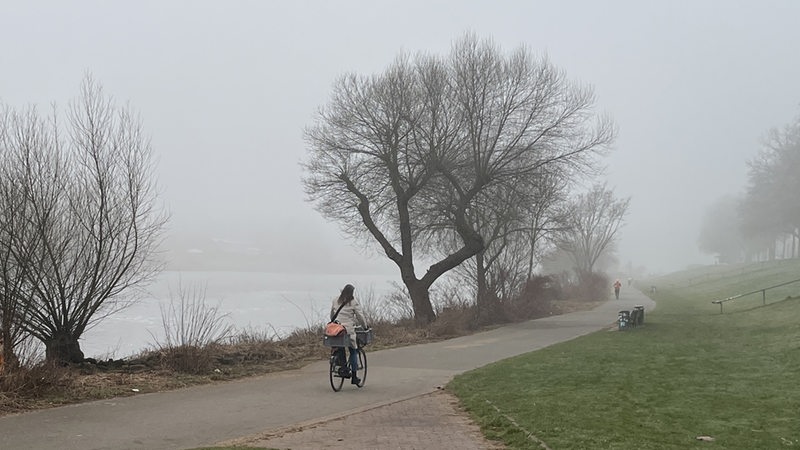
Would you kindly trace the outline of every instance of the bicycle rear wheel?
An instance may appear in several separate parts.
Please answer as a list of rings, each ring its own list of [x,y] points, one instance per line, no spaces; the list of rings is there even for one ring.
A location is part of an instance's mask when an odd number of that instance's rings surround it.
[[[358,348],[358,367],[360,378],[360,382],[357,386],[360,388],[364,386],[366,381],[367,375],[367,360],[365,351],[361,348]]]
[[[344,380],[345,379],[338,374],[339,367],[337,364],[337,358],[336,354],[332,354],[330,358],[330,369],[329,374],[330,384],[333,390],[337,392],[341,390]]]

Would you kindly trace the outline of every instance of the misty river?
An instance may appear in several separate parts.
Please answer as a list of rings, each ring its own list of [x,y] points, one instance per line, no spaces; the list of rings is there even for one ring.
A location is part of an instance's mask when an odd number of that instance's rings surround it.
[[[371,289],[377,298],[393,290],[391,281],[399,281],[399,277],[393,278],[387,275],[334,275],[220,271],[208,272],[187,272],[165,271],[147,288],[148,294],[131,306],[104,319],[86,332],[80,342],[86,357],[101,359],[129,357],[154,346],[165,335],[160,304],[168,307],[171,297],[178,301],[178,285],[185,289],[195,287],[205,288],[205,299],[208,307],[218,306],[220,313],[228,315],[226,320],[238,329],[264,331],[271,335],[276,332],[283,335],[295,328],[326,321],[331,301],[347,282],[356,286],[356,298],[364,297]]]

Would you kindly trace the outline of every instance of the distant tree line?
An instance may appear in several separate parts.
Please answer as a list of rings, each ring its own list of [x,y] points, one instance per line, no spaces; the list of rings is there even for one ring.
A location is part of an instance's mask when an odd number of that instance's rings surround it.
[[[384,72],[370,76],[347,74],[335,82],[331,99],[320,111],[314,124],[306,130],[308,149],[303,180],[308,198],[322,215],[335,222],[351,237],[376,244],[397,266],[411,299],[415,320],[422,325],[436,318],[429,289],[442,275],[454,269],[474,284],[476,302],[482,314],[489,320],[499,300],[531,278],[542,254],[557,246],[574,255],[578,273],[591,272],[598,253],[608,250],[627,208],[627,201],[616,202],[610,190],[603,185],[582,196],[571,195],[581,181],[599,173],[597,160],[614,140],[615,129],[611,120],[593,111],[594,97],[591,87],[572,82],[545,57],[537,57],[523,47],[505,55],[492,41],[469,34],[456,41],[448,55],[400,55]],[[424,272],[416,268],[424,261],[430,263]]]
[[[716,254],[719,262],[726,263],[800,257],[800,186],[800,116],[795,121],[779,129],[772,129],[766,135],[756,157],[748,162],[748,183],[743,194],[736,196],[727,196],[717,200],[706,213],[698,241],[700,250],[712,254]]]

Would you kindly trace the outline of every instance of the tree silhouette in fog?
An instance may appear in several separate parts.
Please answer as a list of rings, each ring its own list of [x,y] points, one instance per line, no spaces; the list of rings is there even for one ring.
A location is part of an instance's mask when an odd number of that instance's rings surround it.
[[[323,216],[338,223],[349,236],[374,242],[397,265],[402,281],[408,289],[417,323],[428,323],[436,318],[428,291],[439,277],[485,249],[487,240],[474,220],[486,205],[498,206],[500,198],[536,183],[536,174],[581,166],[614,139],[613,123],[593,112],[594,97],[591,88],[574,83],[544,57],[537,57],[523,47],[505,55],[492,41],[469,34],[455,42],[448,56],[400,54],[386,70],[374,75],[345,74],[335,83],[330,101],[319,111],[315,124],[307,128],[308,155],[304,165],[304,183],[308,198]],[[417,274],[416,263],[434,260],[423,274]],[[454,241],[458,244],[450,251],[443,251],[442,240]]]

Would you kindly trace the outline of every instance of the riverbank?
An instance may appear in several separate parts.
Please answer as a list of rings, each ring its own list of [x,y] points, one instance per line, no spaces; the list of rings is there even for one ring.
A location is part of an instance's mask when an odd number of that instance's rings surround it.
[[[96,400],[159,392],[203,384],[220,383],[273,372],[300,368],[311,362],[327,358],[328,349],[321,345],[322,325],[297,329],[287,336],[277,339],[264,335],[241,334],[231,343],[211,345],[201,351],[194,349],[153,350],[132,358],[92,361],[65,367],[37,366],[31,370],[4,376],[2,380],[3,388],[0,392],[0,415]],[[436,322],[424,328],[415,327],[409,320],[394,323],[382,321],[372,323],[376,338],[370,349],[375,350],[432,342],[470,334],[486,329],[474,326],[475,310],[471,307],[454,307],[441,312]],[[602,303],[572,300],[556,300],[544,305],[528,318],[518,316],[518,321],[591,309]]]

